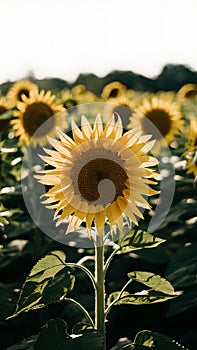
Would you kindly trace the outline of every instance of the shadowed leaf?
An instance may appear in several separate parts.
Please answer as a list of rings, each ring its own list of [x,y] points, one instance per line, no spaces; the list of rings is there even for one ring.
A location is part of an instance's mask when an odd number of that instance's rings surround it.
[[[146,248],[151,248],[156,247],[161,244],[165,242],[166,241],[162,239],[154,236],[145,231],[139,229],[137,230],[132,230],[130,231],[125,235],[119,239],[118,244],[119,245],[121,249],[116,253],[118,254],[127,253],[132,251],[141,249]]]

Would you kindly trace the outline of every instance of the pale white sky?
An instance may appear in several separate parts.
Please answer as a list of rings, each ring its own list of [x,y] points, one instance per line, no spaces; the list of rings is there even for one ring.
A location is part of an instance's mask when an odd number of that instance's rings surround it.
[[[21,79],[32,69],[37,78],[58,77],[71,81],[76,79],[79,73],[92,72],[102,77],[114,69],[129,70],[149,76],[156,76],[161,70],[164,64],[169,63],[187,64],[197,71],[197,0],[66,0],[0,0],[0,32],[1,36],[0,67],[0,82]]]

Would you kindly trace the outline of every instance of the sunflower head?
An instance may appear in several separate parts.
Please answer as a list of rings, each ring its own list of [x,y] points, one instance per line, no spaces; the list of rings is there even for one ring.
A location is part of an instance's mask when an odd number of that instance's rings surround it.
[[[28,99],[24,94],[22,97],[22,102],[18,102],[16,111],[14,111],[14,118],[11,122],[16,133],[16,136],[19,136],[21,142],[25,141],[26,145],[30,143],[34,146],[40,145],[41,146],[45,145],[48,141],[47,136],[56,136],[56,126],[64,129],[67,125],[65,119],[65,114],[57,113],[65,110],[61,104],[53,102],[55,98],[55,95],[51,95],[51,91],[45,92],[43,89],[40,93],[36,90],[37,91],[31,91]]]
[[[7,94],[7,99],[11,106],[14,107],[16,106],[18,102],[22,102],[23,100],[23,96],[26,96],[28,99],[30,96],[30,92],[33,91],[38,91],[38,86],[30,81],[28,80],[22,80],[17,82],[16,82],[12,85]]]
[[[116,98],[120,96],[126,92],[126,86],[121,83],[117,81],[115,81],[108,84],[104,87],[101,95],[103,99],[105,99]]]
[[[71,92],[74,98],[81,103],[91,103],[97,100],[96,95],[92,92],[86,89],[85,85],[81,84],[79,84],[72,88]]]
[[[195,84],[185,84],[185,85],[181,87],[181,88],[178,92],[178,97],[181,99],[189,100],[194,99],[197,95],[197,85]]]
[[[107,103],[106,106],[104,122],[108,122],[111,118],[111,115],[115,114],[114,115],[115,119],[118,119],[119,115],[122,121],[123,127],[125,129],[126,129],[133,112],[134,106],[133,102],[132,102],[124,95],[121,96],[116,98],[110,99],[108,100],[112,102],[113,103]]]
[[[185,145],[185,149],[184,155],[186,156],[187,160],[187,172],[188,174],[192,174],[195,176],[197,176],[197,121],[196,119],[192,119],[190,122],[190,124],[187,130],[187,141]]]
[[[59,225],[64,219],[69,218],[70,222],[68,226],[67,232],[77,229],[83,221],[85,223],[88,234],[91,235],[91,228],[94,227],[99,235],[103,235],[105,225],[109,225],[114,231],[117,227],[121,232],[126,219],[132,224],[138,225],[138,219],[143,219],[142,208],[150,209],[150,205],[147,201],[147,196],[158,193],[148,185],[157,183],[149,179],[155,177],[156,173],[151,167],[156,165],[158,162],[155,158],[147,155],[152,146],[152,142],[147,142],[145,144],[141,138],[141,132],[136,130],[131,130],[124,134],[120,117],[116,122],[113,118],[104,126],[100,115],[97,115],[96,119],[92,127],[84,116],[82,119],[80,129],[73,121],[72,126],[73,138],[68,137],[65,133],[59,131],[59,140],[49,139],[54,150],[50,150],[44,149],[48,156],[41,156],[45,163],[53,167],[53,169],[44,169],[36,177],[40,183],[52,187],[43,196],[48,198],[43,203],[49,208],[55,210],[54,218]]]
[[[154,96],[150,98],[143,100],[141,105],[136,108],[135,112],[132,116],[129,123],[128,128],[133,127],[141,127],[143,134],[151,134],[156,143],[154,147],[155,151],[160,149],[163,143],[163,139],[168,145],[173,140],[176,135],[180,133],[181,130],[184,123],[181,117],[182,117],[179,104],[176,102],[172,101],[172,99],[167,97],[160,97]]]

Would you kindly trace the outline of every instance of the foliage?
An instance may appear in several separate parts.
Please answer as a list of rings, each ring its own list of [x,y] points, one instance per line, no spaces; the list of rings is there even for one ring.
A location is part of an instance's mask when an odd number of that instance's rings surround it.
[[[98,350],[103,348],[103,336],[92,327],[91,320],[93,316],[94,292],[86,267],[92,274],[94,267],[92,248],[85,250],[62,245],[45,236],[33,221],[24,202],[21,181],[21,168],[25,147],[19,143],[10,125],[10,130],[1,134],[0,149],[0,281],[0,331],[2,342],[2,349],[17,350],[27,350],[54,349],[53,344],[57,344],[58,349],[83,349],[88,348]],[[118,349],[152,349],[159,350],[166,349],[173,350],[180,349],[182,344],[191,350],[195,349],[196,339],[196,330],[191,318],[197,310],[197,295],[196,288],[197,264],[196,251],[197,247],[196,224],[196,182],[193,174],[187,174],[186,165],[187,159],[184,153],[187,136],[184,131],[170,146],[171,158],[163,161],[173,164],[175,171],[175,193],[171,207],[167,216],[160,227],[151,235],[147,228],[151,213],[145,212],[145,221],[140,221],[139,228],[134,228],[120,236],[114,247],[107,246],[105,251],[107,264],[106,272],[107,328],[107,340],[109,349],[116,345],[119,338],[125,336],[132,340]],[[182,111],[186,128],[189,124],[191,117],[196,116],[197,99],[182,103]],[[0,116],[1,121],[12,117],[13,109]],[[148,325],[151,319],[152,331],[139,331]],[[86,255],[88,258],[80,269],[78,264]],[[121,313],[126,314],[130,321],[121,320]],[[136,314],[138,308],[140,317],[132,318],[132,313]],[[154,209],[154,198],[150,200]],[[88,320],[85,310],[91,316]],[[59,90],[55,84],[53,90]],[[62,83],[62,87],[68,86]],[[171,339],[177,339],[178,343]],[[142,94],[138,92],[137,97]],[[160,313],[163,318],[159,318]]]

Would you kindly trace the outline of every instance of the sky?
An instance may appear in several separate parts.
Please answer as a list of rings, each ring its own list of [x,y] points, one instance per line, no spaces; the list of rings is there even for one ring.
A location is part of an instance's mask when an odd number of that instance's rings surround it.
[[[197,71],[197,46],[196,42],[197,26],[197,0],[65,0],[0,0],[0,11],[1,15],[0,22],[1,43],[0,60],[0,84],[8,80],[14,81],[23,78],[31,72],[39,79],[50,77],[58,77],[70,81],[74,81],[80,73],[92,73],[103,76],[114,70],[130,70],[151,77],[157,76],[161,71],[163,66],[168,63],[185,64]]]

